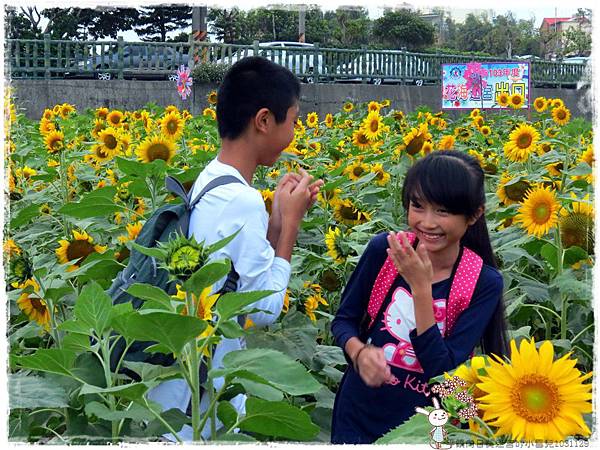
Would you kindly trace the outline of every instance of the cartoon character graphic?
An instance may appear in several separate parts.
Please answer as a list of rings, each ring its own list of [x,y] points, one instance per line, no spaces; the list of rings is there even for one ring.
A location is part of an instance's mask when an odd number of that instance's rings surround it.
[[[423,373],[422,369],[414,351],[409,336],[410,331],[416,327],[416,321],[414,315],[414,306],[413,297],[406,289],[399,287],[394,291],[391,301],[384,314],[384,328],[391,335],[398,340],[398,344],[388,343],[383,346],[384,354],[389,364],[397,367],[416,372]],[[435,299],[433,303],[434,316],[441,333],[444,333],[446,310],[446,301],[443,299]]]
[[[434,408],[431,412],[421,407],[415,407],[415,412],[426,415],[430,423],[433,427],[429,434],[430,436],[430,446],[435,449],[447,449],[451,448],[451,445],[443,444],[444,440],[446,439],[448,434],[444,427],[444,425],[449,421],[449,415],[445,410],[441,408],[438,399],[434,397],[432,397]]]

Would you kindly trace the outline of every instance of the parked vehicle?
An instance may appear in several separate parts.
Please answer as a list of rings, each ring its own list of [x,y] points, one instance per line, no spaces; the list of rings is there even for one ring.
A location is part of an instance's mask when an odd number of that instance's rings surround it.
[[[176,71],[179,66],[188,64],[189,57],[187,52],[180,52],[169,46],[151,47],[146,44],[134,45],[129,44],[123,47],[123,73],[125,78],[144,79],[161,79],[176,80]],[[115,69],[119,69],[119,59],[118,50],[115,46],[110,53],[91,57],[76,63],[77,70],[65,73],[65,77],[71,78],[75,77],[79,78],[92,76],[100,80],[109,80],[116,77]]]
[[[384,83],[389,83],[396,84],[404,82],[412,83],[420,85],[424,83],[423,77],[427,74],[430,62],[422,58],[412,55],[409,56],[402,52],[398,51],[383,53],[368,53],[365,55],[360,55],[353,59],[348,63],[341,64],[336,67],[334,78],[335,81],[346,82],[362,82],[363,78],[367,78],[367,82],[376,85],[380,85]],[[367,76],[365,77],[358,76],[363,73]],[[363,71],[363,57],[365,62]]]
[[[292,72],[300,76],[304,82],[312,83],[314,80],[313,74],[315,70],[314,54],[305,50],[314,48],[314,44],[286,41],[275,41],[259,43],[259,55],[267,58],[276,63],[288,68]],[[230,56],[226,56],[217,60],[216,64],[233,64],[244,57],[249,56],[254,56],[254,48],[240,49]],[[319,54],[317,58],[317,65],[320,76],[326,76],[328,71],[323,62],[323,55]]]

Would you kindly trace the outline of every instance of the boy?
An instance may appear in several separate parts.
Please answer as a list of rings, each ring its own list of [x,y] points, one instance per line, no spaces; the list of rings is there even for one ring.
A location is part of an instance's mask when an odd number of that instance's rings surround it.
[[[192,199],[212,180],[222,175],[231,175],[241,182],[215,187],[205,195],[191,214],[190,233],[198,241],[215,242],[241,229],[239,233],[226,247],[212,255],[213,259],[229,258],[239,276],[237,291],[273,290],[278,292],[255,303],[253,307],[267,312],[252,313],[247,317],[256,327],[265,326],[274,322],[280,314],[291,271],[290,262],[300,223],[307,210],[314,202],[323,183],[320,179],[310,185],[311,177],[304,171],[300,174],[288,174],[281,179],[275,191],[271,217],[267,213],[260,192],[251,186],[253,175],[259,165],[272,166],[292,140],[299,109],[300,82],[288,69],[260,57],[248,57],[237,62],[227,73],[218,91],[217,102],[217,115],[218,129],[222,142],[220,153],[199,175],[192,190]],[[184,380],[169,380],[148,393],[149,399],[159,402],[165,410],[176,407],[185,412],[192,394]],[[212,366],[220,367],[225,354],[244,347],[241,339],[223,339],[215,349]],[[239,412],[244,408],[245,396],[239,394],[230,401]],[[179,434],[185,440],[192,440],[192,428],[186,425]],[[207,423],[202,432],[203,438],[209,438],[211,425]],[[208,403],[208,395],[203,395],[200,409],[205,410]],[[220,389],[223,378],[214,380],[215,389]],[[218,291],[226,280],[213,287]]]

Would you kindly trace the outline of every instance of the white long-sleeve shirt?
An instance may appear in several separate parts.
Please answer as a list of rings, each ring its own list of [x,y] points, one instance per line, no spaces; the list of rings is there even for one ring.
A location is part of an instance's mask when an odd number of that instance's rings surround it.
[[[189,236],[194,236],[197,241],[209,245],[231,235],[241,228],[239,234],[226,246],[209,257],[213,260],[230,258],[239,276],[237,292],[264,290],[273,290],[277,292],[253,304],[251,307],[270,312],[256,312],[248,316],[257,327],[265,326],[274,322],[280,314],[291,271],[289,261],[275,256],[275,252],[267,238],[268,223],[269,218],[260,192],[249,185],[234,167],[220,162],[215,157],[199,175],[194,185],[191,198],[195,198],[209,182],[219,176],[233,175],[243,183],[233,183],[215,188],[207,193],[196,206],[190,217]],[[191,391],[184,379],[168,380],[149,391],[148,398],[161,404],[164,410],[177,408],[185,412],[191,397]],[[243,339],[224,339],[216,346],[211,367],[222,367],[223,357],[228,353],[245,347]],[[239,395],[230,401],[239,412],[244,412],[245,396]],[[192,441],[192,428],[186,425],[179,434],[181,438],[187,441]],[[210,434],[210,419],[201,433],[204,438],[208,438]],[[204,394],[201,403],[201,410],[205,410],[208,404],[208,396]],[[216,378],[213,383],[218,390],[224,382],[223,378]],[[219,290],[225,282],[225,278],[214,285],[213,291]],[[170,439],[175,439],[170,435],[164,435]],[[217,428],[222,425],[217,420]]]

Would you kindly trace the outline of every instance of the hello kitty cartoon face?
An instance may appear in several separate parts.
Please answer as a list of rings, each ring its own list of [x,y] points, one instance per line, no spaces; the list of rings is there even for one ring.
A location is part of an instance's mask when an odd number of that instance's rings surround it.
[[[384,328],[395,338],[401,341],[406,341],[410,343],[409,332],[416,327],[416,323],[414,313],[414,303],[412,295],[408,291],[402,287],[398,287],[393,293],[391,301],[384,314]],[[433,308],[434,318],[442,335],[445,333],[446,299],[433,299]]]

